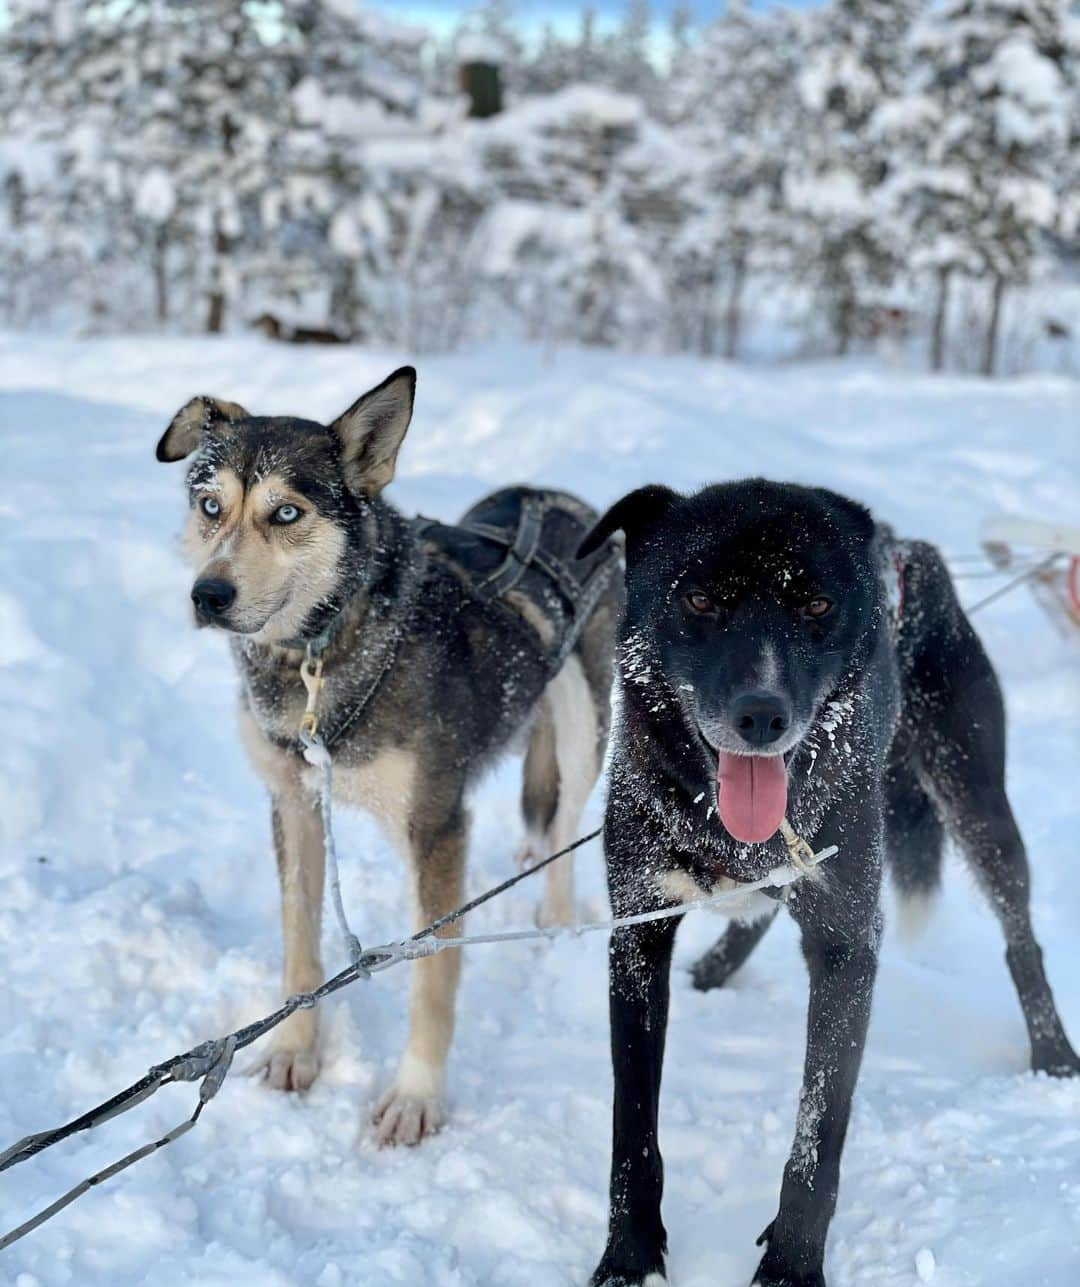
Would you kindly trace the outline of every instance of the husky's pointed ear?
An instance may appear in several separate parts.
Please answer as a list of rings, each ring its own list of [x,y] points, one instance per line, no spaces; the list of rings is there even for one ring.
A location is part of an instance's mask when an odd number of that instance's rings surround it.
[[[658,520],[679,498],[678,493],[662,485],[648,485],[629,493],[610,507],[584,538],[577,552],[577,558],[584,558],[593,553],[615,532],[621,530],[625,533],[629,541],[640,532]]]
[[[373,496],[378,493],[393,479],[397,455],[411,419],[416,388],[416,370],[409,365],[395,371],[380,384],[362,396],[330,426],[340,439],[347,483],[355,491]]]
[[[176,414],[156,446],[156,459],[161,462],[175,462],[188,456],[198,447],[204,435],[212,431],[215,427],[248,418],[248,412],[237,403],[202,395],[191,399]]]

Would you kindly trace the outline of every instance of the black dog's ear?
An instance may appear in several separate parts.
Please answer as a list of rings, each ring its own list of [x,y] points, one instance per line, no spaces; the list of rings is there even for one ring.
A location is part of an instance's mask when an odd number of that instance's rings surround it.
[[[584,538],[577,552],[577,558],[584,558],[593,553],[616,531],[622,530],[629,538],[661,518],[679,498],[678,493],[663,485],[649,485],[631,492],[612,505]]]
[[[237,403],[202,395],[191,399],[176,414],[156,446],[156,459],[161,462],[174,462],[189,456],[199,444],[203,436],[217,426],[248,418],[248,412]]]
[[[861,539],[867,541],[873,540],[877,533],[877,524],[871,512],[862,504],[848,497],[824,488],[814,488],[815,493],[833,509],[845,515],[852,525],[857,536]]]
[[[395,371],[380,384],[362,396],[330,426],[341,442],[347,483],[355,491],[374,496],[390,482],[394,474],[397,454],[412,417],[417,375],[414,367],[406,366]]]

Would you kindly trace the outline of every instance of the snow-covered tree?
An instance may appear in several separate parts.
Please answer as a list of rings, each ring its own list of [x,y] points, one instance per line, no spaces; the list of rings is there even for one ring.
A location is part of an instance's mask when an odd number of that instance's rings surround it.
[[[54,222],[70,224],[72,202],[77,203],[86,281],[92,282],[100,268],[113,280],[130,277],[132,260],[146,264],[159,319],[174,313],[173,286],[186,294],[184,313],[201,297],[206,330],[222,329],[230,300],[239,301],[252,274],[272,291],[275,279],[327,276],[328,225],[340,200],[363,182],[359,146],[393,121],[415,115],[420,77],[416,37],[403,38],[390,26],[334,0],[193,0],[97,0],[57,10],[36,0],[20,0],[2,37],[5,83],[3,114],[8,131],[55,148],[64,180],[53,189]],[[137,307],[130,294],[122,295],[125,309]]]
[[[1068,0],[948,0],[925,16],[913,36],[916,60],[911,93],[903,106],[899,132],[909,145],[908,164],[892,185],[918,248],[915,263],[934,267],[939,283],[933,342],[933,365],[942,364],[948,281],[958,271],[984,279],[989,296],[980,370],[990,375],[996,368],[1002,310],[1007,287],[1029,281],[1050,234],[1060,228],[1070,199],[1062,180],[1069,167],[1069,145],[1076,122],[1077,84],[1070,81]]]
[[[502,297],[528,313],[533,334],[546,338],[570,339],[589,344],[606,344],[643,338],[641,320],[661,307],[662,287],[639,210],[631,209],[636,172],[628,160],[651,132],[644,108],[637,98],[593,87],[573,86],[549,96],[533,98],[497,120],[477,128],[474,142],[478,163],[491,182],[495,199],[481,239],[487,249],[481,266]]]
[[[706,28],[696,46],[681,57],[668,102],[682,150],[689,213],[672,241],[671,272],[681,315],[676,327],[682,343],[708,354],[714,351],[718,321],[722,327],[724,356],[735,357],[741,328],[743,294],[750,272],[775,267],[787,248],[789,230],[783,207],[783,184],[802,129],[798,102],[793,90],[799,51],[796,27],[782,11],[757,13],[741,0],[731,0],[720,17]]]
[[[797,82],[803,110],[801,143],[786,176],[787,203],[801,224],[803,248],[799,257],[822,300],[837,353],[846,352],[855,334],[860,304],[867,289],[889,284],[899,263],[899,250],[883,216],[879,190],[889,170],[890,157],[879,145],[872,125],[876,114],[903,88],[906,74],[907,32],[927,0],[834,0],[807,18],[803,59]]]
[[[221,328],[247,324],[263,310],[355,338],[445,349],[486,327],[547,338],[737,354],[750,299],[777,298],[789,317],[811,296],[838,352],[845,351],[883,292],[934,289],[931,364],[944,362],[950,282],[973,280],[989,304],[982,366],[993,367],[1006,291],[1080,239],[1080,25],[1068,0],[832,0],[804,11],[731,0],[714,23],[695,29],[684,0],[675,4],[666,45],[645,0],[625,0],[621,20],[602,26],[587,5],[576,33],[550,26],[538,40],[524,37],[509,0],[482,0],[429,58],[423,31],[388,21],[351,0],[10,0],[0,3],[0,310],[10,323],[50,314],[79,324]],[[507,94],[494,117],[469,121],[459,71],[470,57],[497,67]]]

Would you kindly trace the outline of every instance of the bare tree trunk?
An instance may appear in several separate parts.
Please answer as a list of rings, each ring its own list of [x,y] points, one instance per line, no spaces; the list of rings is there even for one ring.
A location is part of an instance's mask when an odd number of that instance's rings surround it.
[[[849,295],[845,294],[836,301],[833,312],[833,327],[835,342],[835,356],[840,357],[846,356],[850,348],[852,337],[852,328],[854,301]]]
[[[931,371],[940,372],[944,366],[946,327],[950,268],[939,268],[938,273],[938,289],[932,327],[930,361]]]
[[[222,277],[221,259],[227,249],[227,239],[219,226],[215,228],[214,241],[215,264],[213,270],[213,284],[210,292],[206,328],[207,333],[218,334],[223,330],[225,311],[225,296]]]
[[[999,274],[994,278],[990,318],[987,327],[980,373],[990,377],[995,373],[1002,304],[1006,286],[1006,279]]]
[[[223,330],[226,304],[222,266],[222,262],[229,249],[229,240],[221,224],[221,213],[215,219],[214,242],[214,268],[213,283],[210,295],[206,329],[208,333],[217,334]],[[221,122],[221,135],[223,154],[225,159],[223,169],[225,175],[230,171],[232,159],[235,155],[235,142],[241,130],[226,113]],[[236,38],[234,33],[232,44],[235,50]]]
[[[724,357],[730,360],[736,358],[741,327],[741,307],[746,275],[746,254],[740,251],[733,262],[724,320]]]
[[[848,352],[852,341],[855,316],[856,293],[850,272],[844,262],[841,247],[827,243],[822,251],[822,286],[834,348],[835,357],[844,357]]]
[[[712,357],[715,351],[715,327],[714,304],[716,289],[716,275],[714,269],[710,266],[702,283],[701,296],[700,328],[698,342],[698,350],[701,356]]]
[[[168,288],[166,266],[166,256],[168,240],[165,225],[160,223],[155,230],[153,252],[153,268],[155,287],[155,297],[156,317],[159,324],[164,324],[168,319]]]

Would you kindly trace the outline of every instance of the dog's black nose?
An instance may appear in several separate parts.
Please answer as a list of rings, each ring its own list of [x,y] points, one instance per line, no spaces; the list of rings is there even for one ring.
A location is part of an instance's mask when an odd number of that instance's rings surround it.
[[[791,710],[789,702],[782,696],[762,691],[749,691],[735,699],[731,708],[732,723],[743,740],[754,747],[761,747],[776,742],[791,725]]]
[[[201,579],[195,583],[191,592],[191,597],[198,613],[207,620],[215,619],[224,614],[233,603],[236,597],[235,587],[229,582],[219,578]]]

